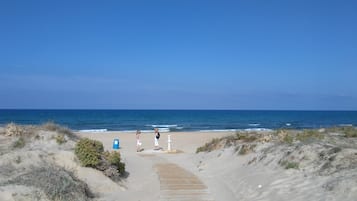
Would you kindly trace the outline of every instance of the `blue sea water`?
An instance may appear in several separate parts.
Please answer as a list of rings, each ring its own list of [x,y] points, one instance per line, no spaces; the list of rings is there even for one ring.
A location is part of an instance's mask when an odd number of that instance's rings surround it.
[[[266,111],[230,110],[0,110],[0,127],[11,122],[22,124],[41,124],[49,121],[64,125],[74,130],[78,130],[87,131],[91,130],[104,131],[134,131],[138,129],[149,132],[155,127],[159,127],[163,131],[215,131],[249,129],[254,130],[258,130],[284,128],[294,128],[298,129],[305,128],[315,128],[348,125],[357,126],[357,111]]]

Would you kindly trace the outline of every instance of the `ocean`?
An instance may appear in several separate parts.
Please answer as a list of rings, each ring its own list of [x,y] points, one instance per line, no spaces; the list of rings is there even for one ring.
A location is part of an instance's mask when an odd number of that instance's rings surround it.
[[[152,132],[153,128],[158,127],[162,132],[179,131],[205,131],[264,130],[284,128],[300,129],[307,128],[316,128],[338,126],[357,126],[357,111],[270,111],[248,110],[11,110],[3,110],[0,110],[0,127],[11,122],[22,124],[40,124],[48,122],[52,122],[66,126],[76,131],[95,131],[99,132],[112,131],[134,131],[139,129],[143,132]]]

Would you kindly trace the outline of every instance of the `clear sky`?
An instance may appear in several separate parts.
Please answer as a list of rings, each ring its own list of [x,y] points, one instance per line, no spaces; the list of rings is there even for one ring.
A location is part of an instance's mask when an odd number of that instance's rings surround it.
[[[302,0],[260,1],[251,0],[239,1],[180,0],[76,1],[36,1],[1,0],[0,5],[0,108],[59,108],[126,109],[240,109],[357,110],[357,1]]]

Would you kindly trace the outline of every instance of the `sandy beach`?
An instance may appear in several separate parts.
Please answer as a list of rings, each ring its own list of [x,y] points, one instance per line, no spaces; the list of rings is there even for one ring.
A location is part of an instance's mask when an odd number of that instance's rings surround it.
[[[233,147],[221,148],[208,153],[196,153],[196,149],[212,139],[227,136],[234,135],[234,132],[194,132],[162,133],[160,144],[164,151],[153,151],[154,141],[154,133],[145,133],[141,135],[144,151],[139,153],[135,153],[135,133],[79,133],[80,136],[101,140],[107,149],[112,149],[113,138],[120,138],[121,150],[130,175],[124,183],[126,190],[116,194],[128,200],[167,200],[166,189],[171,187],[184,195],[169,194],[169,200],[213,200],[222,201],[245,200],[344,200],[353,200],[357,195],[357,187],[351,178],[356,178],[356,174],[352,171],[341,174],[332,173],[324,174],[316,174],[310,169],[318,169],[317,165],[306,164],[306,168],[298,169],[283,169],[279,163],[289,149],[292,153],[294,149],[285,146],[279,147],[275,145],[269,149],[277,149],[269,155],[265,155],[259,152],[273,145],[268,143],[259,143],[256,153],[238,156]],[[182,184],[177,179],[171,184],[164,179],[160,172],[165,171],[164,176],[171,178],[178,174],[177,178],[185,175],[181,171],[177,171],[173,166],[181,168],[187,172],[191,173],[191,178],[195,177],[195,182],[202,185],[197,189],[188,182]],[[351,161],[346,166],[351,165],[355,170],[357,163],[357,149],[350,149],[345,151],[342,157],[350,157]],[[306,147],[298,152],[306,151],[304,157],[309,157],[313,160],[320,160],[314,151],[315,147]],[[166,154],[167,144],[167,135],[171,135],[173,149],[177,149],[181,153],[173,154]],[[351,177],[343,181],[335,181],[334,177],[340,180],[344,177]],[[260,156],[262,161],[250,164]],[[187,187],[198,194],[187,192]],[[328,183],[334,189],[326,190]],[[115,200],[115,198],[105,198],[104,200]],[[159,164],[163,168],[158,168]]]
[[[6,129],[2,128],[0,138],[0,200],[4,201],[27,200],[39,200],[43,201],[52,200],[46,190],[46,183],[37,183],[47,177],[60,178],[67,174],[75,176],[74,185],[84,186],[84,190],[73,192],[74,200],[88,200],[105,201],[128,200],[152,201],[161,200],[207,200],[214,201],[255,200],[291,200],[298,201],[309,200],[354,201],[357,196],[357,141],[355,128],[305,131],[299,130],[295,131],[233,132],[173,132],[161,133],[160,144],[161,150],[154,150],[154,132],[141,134],[141,139],[143,151],[137,153],[135,132],[78,132],[73,135],[83,138],[88,138],[102,142],[105,150],[113,151],[113,139],[119,139],[121,160],[125,163],[126,174],[118,181],[112,180],[96,169],[81,166],[73,150],[76,140],[69,138],[62,144],[56,143],[56,137],[60,131],[51,131],[38,129],[32,132],[33,138],[20,148],[10,148],[19,138],[15,135],[11,136]],[[168,134],[172,141],[172,152],[167,151]],[[342,132],[353,133],[349,138]],[[59,185],[49,180],[48,185]],[[43,172],[53,172],[49,175],[43,175]],[[15,125],[15,133],[19,131]],[[51,166],[64,168],[57,169]]]
[[[189,166],[194,165],[191,161],[180,158],[176,155],[189,156],[195,155],[196,149],[203,144],[213,139],[233,134],[233,132],[179,132],[161,133],[159,143],[162,150],[158,151],[154,151],[154,133],[142,133],[141,136],[142,148],[145,149],[141,152],[136,152],[136,142],[135,133],[111,132],[107,132],[103,133],[76,133],[80,136],[98,140],[103,142],[105,149],[112,150],[113,142],[114,139],[120,139],[120,148],[119,150],[123,157],[126,167],[130,174],[123,183],[126,189],[120,192],[115,192],[107,197],[103,198],[103,200],[116,200],[118,196],[126,199],[124,200],[141,200],[143,201],[162,200],[160,196],[162,196],[160,189],[160,176],[158,172],[157,165],[164,165],[161,169],[166,167],[170,174],[175,174],[175,172],[170,172],[170,165],[174,164],[182,168],[188,172],[192,172]],[[166,153],[167,149],[167,143],[168,135],[171,135],[172,145],[172,150],[175,150],[180,153]],[[212,194],[209,200],[214,200]],[[192,186],[188,186],[190,189],[195,188]],[[203,182],[200,178],[197,180]],[[204,188],[208,191],[207,187]],[[175,159],[181,159],[178,161]]]

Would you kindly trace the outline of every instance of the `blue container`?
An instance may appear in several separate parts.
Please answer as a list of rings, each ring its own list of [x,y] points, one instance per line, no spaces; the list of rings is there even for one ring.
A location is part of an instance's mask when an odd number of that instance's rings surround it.
[[[119,149],[120,145],[119,147],[119,139],[114,139],[113,144],[113,149]]]

